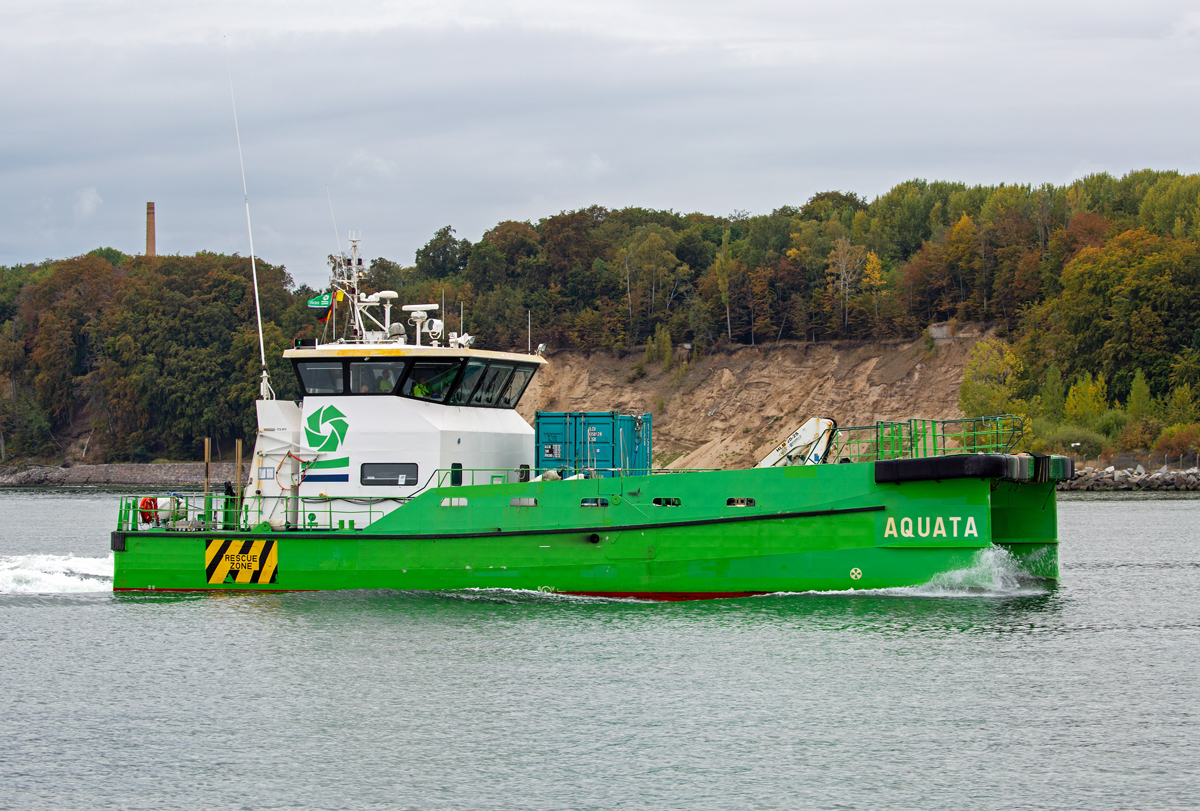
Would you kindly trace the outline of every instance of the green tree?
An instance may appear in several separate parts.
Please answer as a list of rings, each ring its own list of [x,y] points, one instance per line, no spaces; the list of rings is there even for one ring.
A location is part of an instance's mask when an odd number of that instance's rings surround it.
[[[1045,417],[1053,422],[1061,422],[1063,418],[1066,393],[1065,385],[1057,366],[1051,365],[1047,370],[1041,392],[1042,413]]]
[[[1130,422],[1135,423],[1150,415],[1153,408],[1153,400],[1149,386],[1144,375],[1141,370],[1137,369],[1131,385],[1130,394],[1127,401],[1126,410]]]
[[[97,256],[104,259],[114,266],[120,265],[130,258],[129,256],[116,249],[109,247],[101,247],[88,252],[88,255]]]
[[[472,247],[466,269],[466,277],[476,289],[482,292],[507,284],[509,280],[509,266],[502,250],[495,243],[484,239]]]
[[[1139,212],[1142,224],[1157,233],[1166,236],[1200,238],[1200,173],[1185,176],[1165,177],[1157,181],[1145,194]]]
[[[416,272],[425,278],[440,280],[459,272],[465,267],[472,247],[468,240],[459,240],[454,238],[454,229],[447,225],[437,231],[433,238],[424,246],[416,252]]]
[[[411,273],[412,269],[405,269],[400,264],[378,256],[370,262],[368,271],[360,283],[360,289],[367,294],[388,290],[398,291],[404,288],[406,272]]]
[[[1064,404],[1064,415],[1070,423],[1093,429],[1098,419],[1108,409],[1107,386],[1103,373],[1093,379],[1090,374],[1086,374],[1071,387]]]
[[[681,295],[690,278],[689,269],[674,253],[676,238],[673,232],[655,223],[638,228],[633,235],[623,257],[629,261],[629,283],[631,287],[631,303],[638,302],[641,315],[653,324],[660,320],[669,318],[672,305]]]
[[[726,229],[723,236],[721,248],[711,268],[718,284],[721,302],[725,309],[728,341],[732,342],[731,303],[731,275],[734,270],[734,262],[729,255],[729,242],[730,230]]]
[[[1173,385],[1189,384],[1195,389],[1200,388],[1200,327],[1193,332],[1191,345],[1185,348],[1172,359],[1170,379]]]
[[[1005,414],[1028,415],[1030,405],[1016,396],[1018,379],[1023,369],[1021,360],[1008,344],[998,339],[990,338],[978,342],[971,350],[959,393],[958,406],[964,417],[970,418]]]
[[[1170,425],[1186,425],[1197,421],[1197,406],[1191,385],[1183,384],[1172,389],[1165,402],[1164,414],[1166,423]]]

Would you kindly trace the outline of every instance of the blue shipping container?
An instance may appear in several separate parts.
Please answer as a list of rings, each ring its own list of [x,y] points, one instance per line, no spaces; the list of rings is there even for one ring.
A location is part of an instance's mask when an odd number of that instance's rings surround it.
[[[540,471],[559,470],[565,475],[584,473],[606,477],[621,475],[645,475],[650,471],[652,459],[652,418],[650,414],[633,415],[616,412],[539,412],[535,416],[536,466]]]

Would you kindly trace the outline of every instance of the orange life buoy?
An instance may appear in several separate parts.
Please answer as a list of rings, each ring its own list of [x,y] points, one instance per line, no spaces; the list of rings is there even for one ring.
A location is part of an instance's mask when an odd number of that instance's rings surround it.
[[[139,503],[141,521],[145,523],[152,523],[157,517],[156,511],[158,506],[157,499],[153,497],[143,497]]]

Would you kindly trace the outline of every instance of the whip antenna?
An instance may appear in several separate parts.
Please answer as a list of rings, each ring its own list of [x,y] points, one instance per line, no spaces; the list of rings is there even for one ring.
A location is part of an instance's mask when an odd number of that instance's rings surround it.
[[[340,233],[337,228],[335,216],[328,184],[326,184],[327,196],[331,213],[331,217],[333,221],[333,225],[335,230],[335,239],[339,254],[341,254],[342,250],[340,246]]]
[[[236,101],[234,93],[227,40],[225,37],[227,69],[229,80],[240,166],[242,178],[250,248],[250,256],[252,268],[252,280],[254,289],[261,367],[260,399],[267,400],[274,399],[274,393],[270,385],[265,354],[259,290],[258,285],[247,189],[236,109]]]

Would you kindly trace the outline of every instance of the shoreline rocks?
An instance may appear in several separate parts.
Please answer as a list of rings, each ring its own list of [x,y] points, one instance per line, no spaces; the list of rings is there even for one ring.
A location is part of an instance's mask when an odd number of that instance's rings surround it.
[[[1102,469],[1087,467],[1077,471],[1071,480],[1058,483],[1058,491],[1200,491],[1200,469],[1193,467],[1186,470],[1170,470],[1166,465],[1153,472],[1147,472],[1140,463],[1136,468],[1118,469],[1112,466]]]
[[[182,463],[75,465],[69,467],[37,466],[15,469],[0,469],[0,486],[132,486],[141,487],[198,487],[204,485],[204,462]],[[236,481],[235,464],[231,462],[216,462],[209,465],[211,485],[213,489],[220,489],[225,481]],[[244,472],[248,465],[243,463]]]

